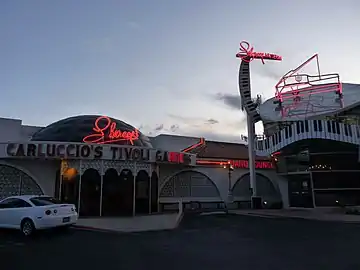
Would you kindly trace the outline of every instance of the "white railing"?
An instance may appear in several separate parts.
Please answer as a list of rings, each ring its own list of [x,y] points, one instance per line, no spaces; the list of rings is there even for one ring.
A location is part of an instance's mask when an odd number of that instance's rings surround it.
[[[329,120],[304,120],[295,122],[289,126],[277,132],[271,136],[266,138],[261,138],[259,137],[255,139],[255,144],[256,154],[260,156],[268,156],[297,141],[308,139],[326,139],[355,144],[358,145],[360,140],[360,133],[359,126],[354,124],[353,125],[341,123]]]

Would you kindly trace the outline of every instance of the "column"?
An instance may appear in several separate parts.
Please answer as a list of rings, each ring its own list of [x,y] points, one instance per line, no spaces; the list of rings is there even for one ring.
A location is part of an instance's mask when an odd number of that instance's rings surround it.
[[[102,159],[101,163],[101,167],[100,174],[101,178],[100,195],[100,209],[99,213],[100,217],[102,216],[103,202],[103,187],[104,171],[105,171],[104,168],[104,162]]]
[[[81,199],[81,195],[82,179],[82,161],[80,158],[79,167],[79,182],[78,199],[78,207],[77,211],[80,216]]]
[[[135,216],[136,214],[136,179],[138,171],[137,170],[137,164],[138,163],[134,162],[134,168],[135,174],[133,176],[133,211],[132,215]]]
[[[247,119],[248,139],[248,151],[249,161],[250,183],[250,187],[252,190],[252,196],[255,197],[257,196],[256,183],[255,161],[255,157],[254,140],[255,139],[254,124],[250,115],[247,115]]]
[[[152,163],[151,165],[150,163],[148,172],[149,176],[149,183],[148,188],[149,196],[148,201],[149,199],[149,214],[151,214],[151,210],[152,198],[152,176],[151,178],[152,174]]]

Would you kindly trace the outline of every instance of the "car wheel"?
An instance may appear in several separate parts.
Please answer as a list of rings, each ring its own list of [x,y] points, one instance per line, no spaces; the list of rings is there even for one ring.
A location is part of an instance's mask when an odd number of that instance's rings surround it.
[[[24,236],[31,236],[35,231],[35,227],[33,221],[30,219],[24,219],[21,223],[21,231]]]

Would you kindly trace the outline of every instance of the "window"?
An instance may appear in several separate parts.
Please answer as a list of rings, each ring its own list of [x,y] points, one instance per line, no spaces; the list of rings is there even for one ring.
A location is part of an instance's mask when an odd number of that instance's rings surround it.
[[[10,198],[5,200],[0,203],[0,208],[4,209],[13,208],[18,208],[31,207],[31,205],[25,201],[21,199],[14,198]]]
[[[305,132],[309,132],[309,122],[307,121],[305,121]]]
[[[30,199],[30,201],[36,206],[41,206],[57,204],[61,204],[62,203],[58,200],[54,198],[50,197],[35,197]]]

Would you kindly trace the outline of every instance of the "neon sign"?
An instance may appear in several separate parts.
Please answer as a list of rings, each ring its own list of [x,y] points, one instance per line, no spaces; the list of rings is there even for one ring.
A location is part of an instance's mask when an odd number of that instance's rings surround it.
[[[240,58],[244,61],[248,63],[255,59],[261,59],[262,63],[265,64],[264,60],[274,60],[281,61],[282,57],[278,55],[270,53],[258,52],[254,52],[254,48],[247,42],[243,40],[240,44],[240,52],[236,54],[236,57]]]
[[[249,164],[248,160],[230,160],[230,164],[235,168],[249,168]],[[267,161],[255,161],[255,168],[258,169],[271,169],[273,168],[273,164],[271,162]]]
[[[225,164],[229,164],[234,168],[247,169],[249,168],[249,164],[248,160],[230,160],[226,162],[222,161],[214,160],[197,160],[197,165],[219,166],[223,166]],[[255,168],[258,169],[273,169],[274,167],[271,161],[255,161]]]
[[[191,163],[191,159],[189,155],[184,153],[172,152],[162,151],[158,150],[156,153],[156,161],[162,163],[168,163],[185,164],[189,164]]]
[[[112,121],[109,117],[105,116],[100,116],[95,121],[93,130],[95,133],[88,135],[83,138],[83,142],[88,143],[96,143],[101,144],[112,143],[122,141],[128,141],[132,145],[134,145],[134,141],[138,140],[140,135],[138,130],[136,128],[132,131],[122,131],[116,128],[116,123]],[[106,124],[102,127],[99,125],[102,120]]]

